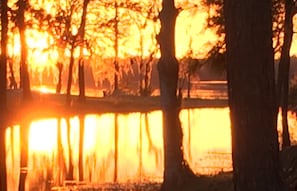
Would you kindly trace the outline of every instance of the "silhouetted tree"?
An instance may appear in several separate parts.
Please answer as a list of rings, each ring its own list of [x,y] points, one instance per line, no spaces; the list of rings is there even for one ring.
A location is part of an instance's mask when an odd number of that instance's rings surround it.
[[[283,129],[282,138],[282,148],[290,146],[291,143],[290,140],[289,132],[287,115],[288,109],[288,101],[289,81],[290,59],[290,51],[292,42],[293,32],[293,17],[296,13],[295,2],[294,0],[285,0],[285,10],[284,33],[284,41],[281,50],[281,56],[279,64],[277,84],[278,106],[282,107],[281,108],[282,120],[282,131]]]
[[[83,3],[83,12],[81,17],[81,21],[78,33],[80,42],[80,55],[78,71],[79,81],[79,95],[80,101],[83,101],[85,98],[85,86],[84,69],[83,50],[85,42],[84,37],[85,39],[85,30],[87,11],[88,5],[90,1],[91,0],[84,0]]]
[[[7,63],[7,51],[8,29],[8,13],[7,0],[2,0],[0,5],[1,9],[1,47],[0,68],[0,121],[0,154],[1,152],[0,159],[0,190],[6,191],[7,189],[7,184],[6,163],[6,148],[5,139],[6,123],[5,123],[7,115],[7,105],[6,86],[7,82],[6,77],[7,71],[6,73]]]
[[[20,60],[20,73],[21,83],[21,87],[23,90],[23,101],[26,102],[30,100],[31,98],[31,93],[29,76],[27,60],[27,48],[25,32],[26,31],[25,14],[26,7],[28,6],[28,0],[18,0],[17,3],[18,8],[16,16],[16,23],[19,30],[20,38],[21,53]]]
[[[228,88],[232,138],[233,179],[235,191],[279,191],[283,190],[280,176],[279,151],[278,137],[276,125],[277,116],[275,108],[276,102],[274,75],[274,58],[272,42],[272,0],[264,0],[260,1],[256,0],[245,1],[237,0],[225,0],[224,5],[225,24],[226,30],[227,66]]]
[[[84,0],[83,3],[83,12],[81,18],[80,25],[78,31],[75,35],[71,34],[67,34],[70,35],[71,49],[70,63],[69,65],[68,78],[66,96],[66,101],[67,105],[69,105],[71,101],[70,97],[71,95],[71,87],[73,76],[72,77],[74,62],[74,51],[77,46],[82,45],[81,49],[82,49],[83,49],[84,39],[85,29],[87,10],[88,5],[90,1],[91,0]],[[84,99],[85,95],[84,90],[83,63],[82,59],[81,57],[80,59],[81,61],[79,62],[80,66],[79,69],[80,73],[79,78],[80,98],[82,100]],[[70,11],[70,19],[71,19],[73,14],[74,8]],[[81,54],[80,56],[82,57],[82,50],[81,50]],[[67,24],[71,26],[71,23]]]
[[[187,183],[187,181],[191,181],[195,176],[188,165],[184,158],[182,142],[183,136],[179,115],[181,98],[177,96],[178,68],[178,62],[175,56],[175,30],[176,18],[178,14],[178,10],[174,4],[174,0],[162,0],[162,9],[159,15],[161,23],[161,27],[159,35],[157,36],[157,40],[160,46],[161,56],[158,65],[158,69],[160,82],[161,104],[163,119],[163,130],[164,152],[164,171],[163,182],[161,188],[162,191],[178,191],[183,190]]]

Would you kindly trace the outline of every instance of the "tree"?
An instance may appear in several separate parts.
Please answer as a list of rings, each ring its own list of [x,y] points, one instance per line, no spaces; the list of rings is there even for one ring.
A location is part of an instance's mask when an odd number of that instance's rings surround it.
[[[0,141],[1,139],[0,146],[0,150],[1,154],[0,159],[0,190],[6,191],[7,189],[7,184],[6,163],[6,151],[5,136],[6,126],[5,122],[6,120],[7,106],[6,85],[6,81],[7,55],[7,51],[8,29],[8,13],[7,0],[2,0],[0,5],[1,7],[1,47],[0,68],[0,122]]]
[[[17,26],[19,30],[20,36],[21,55],[20,62],[20,72],[21,84],[21,88],[23,88],[23,101],[26,102],[30,100],[31,98],[31,93],[29,75],[28,71],[27,56],[27,48],[25,32],[26,31],[25,14],[26,7],[28,6],[28,0],[18,0],[17,3],[18,8],[16,16],[16,20]]]
[[[285,0],[285,10],[284,33],[284,40],[281,51],[281,58],[280,58],[278,74],[277,84],[278,106],[281,106],[282,122],[282,127],[283,131],[282,136],[282,148],[290,146],[290,139],[289,132],[287,115],[288,109],[288,101],[289,81],[290,59],[290,50],[292,42],[293,32],[293,17],[296,13],[294,0]]]
[[[83,10],[81,18],[81,21],[78,33],[80,41],[80,55],[78,71],[79,81],[79,97],[81,101],[84,101],[85,99],[85,86],[84,71],[83,50],[85,42],[85,31],[87,12],[88,5],[90,1],[91,0],[84,0],[83,3]]]
[[[180,104],[181,98],[177,96],[178,66],[178,62],[175,56],[175,28],[176,18],[178,14],[178,10],[174,4],[174,0],[162,0],[162,9],[159,15],[161,26],[160,32],[157,37],[157,40],[160,46],[161,57],[158,63],[158,69],[160,82],[161,104],[163,119],[163,130],[164,152],[164,168],[163,182],[161,188],[162,191],[178,191],[183,190],[187,183],[187,181],[191,181],[195,176],[193,172],[192,172],[184,158],[183,152],[182,141],[183,135],[179,118]]]
[[[233,174],[233,179],[235,190],[246,191],[266,191],[281,191],[283,185],[279,173],[279,149],[277,129],[276,127],[277,113],[275,109],[276,103],[274,76],[274,58],[272,42],[272,0],[266,0],[261,1],[255,0],[247,1],[233,0],[226,0],[224,3],[224,9],[226,33],[227,70],[230,116],[231,120],[232,144]]]
[[[74,52],[75,48],[79,45],[82,45],[81,50],[81,56],[79,64],[79,80],[80,96],[80,100],[84,100],[85,96],[84,85],[84,77],[83,62],[82,53],[84,41],[85,27],[86,22],[87,8],[90,1],[91,0],[84,0],[83,3],[83,10],[82,14],[79,28],[77,34],[73,35],[74,34],[68,34],[70,38],[71,46],[71,54],[69,68],[68,75],[68,79],[66,97],[66,102],[69,106],[71,101],[70,97],[71,91],[71,86],[73,77],[72,75],[74,63]],[[70,9],[70,20],[72,16],[74,9]],[[70,25],[71,23],[67,24]],[[74,3],[73,6],[75,6]]]

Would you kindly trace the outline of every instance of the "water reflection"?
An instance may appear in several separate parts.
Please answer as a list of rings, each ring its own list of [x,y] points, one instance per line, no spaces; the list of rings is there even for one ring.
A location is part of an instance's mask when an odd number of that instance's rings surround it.
[[[135,181],[139,182],[146,181],[161,181],[163,172],[162,119],[161,110],[148,113],[114,114],[110,113],[99,115],[94,114],[85,116],[78,116],[70,118],[51,119],[34,121],[29,125],[28,132],[29,136],[28,143],[28,151],[23,150],[27,147],[20,147],[20,143],[27,139],[20,135],[24,134],[25,125],[9,127],[6,132],[8,179],[8,190],[17,190],[22,170],[28,169],[26,179],[26,190],[49,190],[52,185],[58,186],[78,180],[88,183],[103,183],[116,181],[120,182]],[[196,109],[182,110],[180,114],[184,135],[184,146],[185,156],[193,170],[200,174],[213,174],[223,171],[228,171],[232,169],[231,156],[231,134],[228,108]],[[296,117],[290,114],[289,123],[291,129],[296,127]],[[21,153],[29,152],[27,164],[23,162]],[[291,134],[292,138],[296,140],[296,134]]]

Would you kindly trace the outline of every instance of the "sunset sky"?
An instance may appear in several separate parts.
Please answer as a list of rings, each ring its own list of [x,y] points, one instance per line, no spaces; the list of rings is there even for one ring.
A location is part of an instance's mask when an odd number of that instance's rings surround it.
[[[179,59],[186,55],[192,50],[192,57],[203,58],[212,45],[216,42],[217,38],[212,29],[206,29],[207,9],[200,4],[196,7],[191,6],[197,1],[180,0],[175,2],[177,7],[181,7],[185,9],[179,15],[176,22],[176,55]],[[154,38],[158,32],[160,27],[158,22],[147,21],[147,25],[143,30],[139,30],[136,23],[143,23],[146,21],[137,13],[120,8],[119,11],[119,31],[123,33],[119,39],[119,56],[123,58],[140,55],[140,35],[143,35],[143,51],[144,55],[149,55],[152,51],[156,49],[156,42]],[[94,54],[98,57],[106,57],[113,58],[115,54],[114,51],[114,39],[113,28],[107,28],[103,30],[98,27],[102,18],[111,20],[114,16],[114,11],[113,7],[107,8],[103,6],[98,1],[92,0],[88,7],[88,11],[86,29],[86,34],[85,38],[90,41]],[[54,66],[59,60],[65,62],[70,55],[69,48],[65,50],[59,48],[56,44],[54,37],[49,34],[46,30],[41,31],[27,27],[28,60],[29,66],[35,70],[41,70],[47,66]],[[57,13],[57,6],[65,7],[68,1],[40,0],[30,0],[31,5],[37,9],[43,7],[45,11],[53,16]],[[18,58],[20,49],[18,32],[15,28],[14,33],[10,33],[9,46],[9,55]],[[73,19],[72,32],[74,35],[76,33],[80,22],[80,17],[82,9],[80,4],[79,12],[75,12],[75,18]],[[297,55],[297,42],[293,39],[291,54]],[[150,6],[154,1],[141,1],[142,6]],[[87,59],[91,59],[89,51],[86,48],[84,52]],[[158,5],[156,9],[160,10],[160,0],[155,0]],[[12,6],[15,0],[9,0],[9,6]],[[79,51],[77,48],[75,56],[78,57]],[[27,19],[30,19],[30,15],[27,13]]]

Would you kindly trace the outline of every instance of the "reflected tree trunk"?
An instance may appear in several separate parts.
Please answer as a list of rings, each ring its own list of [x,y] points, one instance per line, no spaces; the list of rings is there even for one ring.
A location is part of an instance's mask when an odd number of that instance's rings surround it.
[[[20,36],[21,55],[20,62],[20,75],[21,83],[20,85],[23,90],[23,101],[26,102],[30,101],[31,97],[30,81],[29,76],[27,60],[27,48],[25,32],[26,31],[25,18],[25,13],[26,7],[28,3],[28,0],[18,0],[17,5],[18,5],[17,16],[17,25],[19,30]]]
[[[1,54],[2,52],[0,59],[0,141],[0,175],[0,190],[6,191],[7,189],[7,182],[6,161],[6,150],[5,137],[7,114],[7,104],[6,85],[6,81],[7,55],[7,51],[8,29],[8,17],[7,13],[8,9],[7,4],[7,0],[1,0],[1,30]]]
[[[142,138],[143,140],[142,131],[142,113],[140,113],[139,120],[139,149],[138,147],[139,151],[139,160],[138,175],[138,181],[141,182],[142,182],[143,168],[143,145]]]
[[[153,140],[150,132],[150,128],[149,124],[148,113],[145,113],[145,130],[148,141],[149,148],[149,152],[154,152],[155,154],[155,161],[157,165],[159,164],[160,160],[159,161],[159,156],[157,147],[153,144]]]
[[[115,113],[114,124],[115,128],[114,135],[114,147],[115,151],[114,156],[114,182],[117,182],[118,176],[118,115],[119,114]]]
[[[161,191],[181,191],[186,187],[187,183],[194,180],[195,176],[184,158],[182,142],[183,138],[183,134],[179,117],[181,97],[180,99],[177,95],[178,69],[178,62],[175,56],[175,29],[176,19],[178,12],[174,4],[174,0],[162,0],[162,9],[159,15],[161,26],[160,32],[156,39],[160,45],[161,57],[158,63],[159,81],[160,81],[161,105],[163,116],[163,130],[164,152],[164,168],[163,182],[161,187]]]
[[[289,81],[290,59],[290,51],[292,42],[293,32],[293,17],[295,13],[293,12],[294,10],[294,1],[292,0],[285,0],[285,13],[284,36],[284,41],[281,52],[281,56],[279,64],[278,78],[277,85],[277,92],[279,105],[277,105],[277,112],[279,108],[278,106],[282,107],[281,108],[282,120],[282,126],[283,130],[282,137],[282,149],[291,145],[289,133],[287,114],[288,110],[288,101]]]
[[[68,152],[68,169],[66,179],[69,180],[74,180],[73,173],[74,169],[72,155],[71,137],[71,130],[70,119],[68,118],[66,119],[67,125],[67,136]]]
[[[224,3],[224,10],[226,31],[227,69],[228,90],[231,125],[232,141],[233,176],[234,190],[239,191],[283,191],[283,183],[280,177],[279,147],[277,129],[276,125],[277,121],[274,66],[274,59],[272,41],[272,0],[251,0],[247,1],[235,0],[226,0]]]
[[[18,190],[21,191],[25,191],[26,179],[28,171],[28,147],[29,131],[30,123],[28,122],[24,122],[20,127],[20,168],[19,185]]]
[[[64,155],[64,151],[62,143],[62,135],[61,130],[62,132],[61,125],[61,118],[59,118],[57,122],[57,148],[58,154],[57,152],[58,164],[58,185],[61,186],[63,185],[64,175],[66,175],[66,165]]]
[[[85,121],[85,117],[84,116],[80,116],[79,119],[80,126],[79,127],[79,155],[78,160],[79,176],[79,181],[83,181],[84,179],[84,175],[83,170],[84,172],[83,161],[83,155],[84,139],[84,130],[85,126],[84,125]]]
[[[188,111],[188,155],[190,163],[192,161],[191,146],[191,109],[186,110]]]

